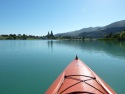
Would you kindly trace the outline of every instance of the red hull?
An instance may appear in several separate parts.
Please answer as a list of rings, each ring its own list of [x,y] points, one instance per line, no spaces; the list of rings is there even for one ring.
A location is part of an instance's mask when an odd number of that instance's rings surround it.
[[[116,94],[115,91],[114,91],[95,73],[85,64],[80,60],[78,59],[76,59],[72,61],[69,65],[60,75],[54,82],[46,92],[45,94]]]

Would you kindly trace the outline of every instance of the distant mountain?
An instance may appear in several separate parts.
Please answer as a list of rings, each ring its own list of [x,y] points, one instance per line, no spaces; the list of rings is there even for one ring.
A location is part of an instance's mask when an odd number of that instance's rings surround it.
[[[80,37],[84,36],[85,37],[92,37],[96,38],[103,37],[109,34],[110,33],[114,33],[112,34],[117,33],[123,31],[125,28],[125,20],[121,20],[123,21],[118,21],[110,24],[106,26],[100,27],[93,27],[85,28],[78,30],[70,32],[62,33],[54,35],[57,36],[67,36]]]

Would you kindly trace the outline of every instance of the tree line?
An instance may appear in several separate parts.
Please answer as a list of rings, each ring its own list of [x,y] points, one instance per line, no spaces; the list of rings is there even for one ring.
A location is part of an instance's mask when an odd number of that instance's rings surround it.
[[[52,29],[50,33],[48,30],[48,34],[45,36],[49,39],[54,39],[55,37],[53,34]]]
[[[88,37],[83,37],[85,36],[81,37],[77,37],[65,36],[58,36],[58,37],[53,35],[52,29],[51,32],[48,31],[47,35],[43,36],[39,36],[29,35],[23,34],[19,34],[15,35],[17,34],[11,34],[7,35],[3,34],[5,35],[0,35],[0,40],[25,40],[40,39],[71,39],[69,40],[75,39],[79,39],[83,40],[88,39],[92,39]],[[121,40],[125,40],[125,28],[122,32],[114,34],[112,32],[107,35],[103,38],[100,39],[110,39]]]
[[[41,39],[43,37],[39,36],[36,36],[23,34],[21,35],[22,34],[15,35],[17,34],[11,34],[7,35],[3,34],[5,35],[0,35],[0,39],[3,40],[20,40],[33,39]]]
[[[105,36],[106,39],[114,39],[121,40],[125,40],[125,28],[122,32],[114,34],[112,32]]]
[[[55,36],[53,34],[52,29],[50,33],[48,31],[48,34],[44,36],[36,36],[32,35],[20,34],[15,35],[17,34],[8,34],[10,35],[5,34],[1,34],[0,36],[0,40],[26,40],[39,39],[55,39]]]

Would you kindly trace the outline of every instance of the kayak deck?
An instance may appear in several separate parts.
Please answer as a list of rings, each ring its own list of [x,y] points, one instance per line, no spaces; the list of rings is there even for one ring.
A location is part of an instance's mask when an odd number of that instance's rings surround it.
[[[116,94],[115,91],[114,91],[96,74],[85,64],[79,59],[77,57],[76,59],[72,61],[69,65],[60,75],[54,82],[46,92],[45,94]]]

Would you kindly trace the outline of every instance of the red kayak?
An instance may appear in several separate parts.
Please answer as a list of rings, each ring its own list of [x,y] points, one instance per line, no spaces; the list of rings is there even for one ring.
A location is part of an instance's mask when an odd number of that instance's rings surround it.
[[[116,94],[116,92],[107,85],[99,76],[95,73],[85,64],[79,59],[78,59],[76,55],[76,59],[72,61],[69,65],[60,75],[54,82],[46,92],[45,94]]]

